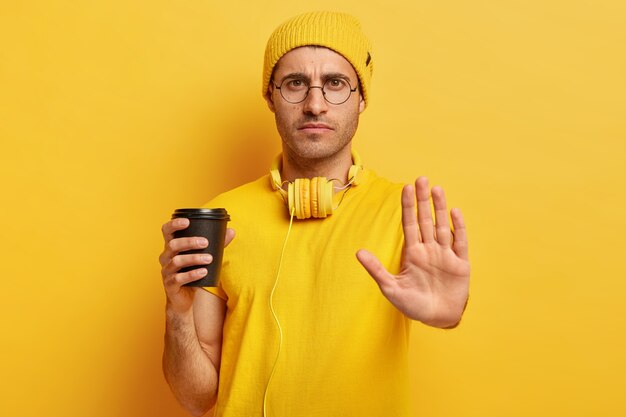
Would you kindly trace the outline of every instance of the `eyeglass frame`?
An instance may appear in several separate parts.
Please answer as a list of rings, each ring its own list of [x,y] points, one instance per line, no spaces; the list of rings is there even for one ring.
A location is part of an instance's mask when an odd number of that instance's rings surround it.
[[[321,86],[308,85],[308,88],[302,100],[295,102],[290,101],[283,95],[282,91],[282,87],[286,80],[287,81],[295,78],[287,76],[282,80],[280,85],[276,85],[275,81],[272,78],[271,82],[276,89],[278,89],[281,96],[285,101],[291,104],[298,104],[304,102],[308,97],[309,93],[312,88],[319,88],[322,92],[323,97],[326,102],[333,105],[339,105],[343,104],[349,100],[351,96],[351,94],[355,92],[359,89],[359,85],[352,90],[350,82],[348,79],[341,77],[331,77],[326,80]],[[324,87],[328,82],[334,79],[340,79],[344,81],[348,84],[350,92],[345,100],[339,103],[334,103],[330,101],[326,97],[326,92],[324,91]],[[301,79],[304,83],[308,84],[307,80]]]

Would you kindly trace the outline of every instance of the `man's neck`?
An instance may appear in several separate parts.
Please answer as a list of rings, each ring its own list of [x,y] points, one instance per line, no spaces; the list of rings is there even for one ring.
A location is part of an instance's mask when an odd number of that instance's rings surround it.
[[[343,149],[330,157],[313,159],[299,157],[288,152],[283,151],[283,159],[282,163],[281,176],[284,180],[293,181],[297,178],[302,178],[325,177],[328,179],[336,179],[345,184],[348,180],[348,171],[353,163],[350,146],[348,145]]]

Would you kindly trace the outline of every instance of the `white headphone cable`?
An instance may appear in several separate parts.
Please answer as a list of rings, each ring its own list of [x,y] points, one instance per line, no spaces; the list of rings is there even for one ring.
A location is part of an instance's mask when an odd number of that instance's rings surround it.
[[[273,306],[273,298],[278,281],[281,269],[286,246],[292,226],[295,209],[295,207],[291,210],[289,226],[281,252],[276,278],[270,294],[269,303],[270,309],[279,331],[279,341],[278,350],[276,356],[265,391],[263,401],[263,416],[267,417],[267,398],[269,387],[275,372],[276,366],[280,353],[282,345],[283,337],[282,327],[281,326]]]

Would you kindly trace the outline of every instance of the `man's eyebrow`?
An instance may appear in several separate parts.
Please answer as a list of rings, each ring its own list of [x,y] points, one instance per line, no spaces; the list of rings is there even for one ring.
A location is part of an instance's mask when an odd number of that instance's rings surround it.
[[[337,72],[335,73],[327,73],[322,75],[322,81],[325,82],[330,79],[337,78],[346,79],[344,80],[350,81],[350,77],[348,75],[341,73]]]
[[[330,73],[322,74],[321,79],[322,83],[326,82],[327,80],[335,78],[339,78],[344,79],[351,82],[350,77],[345,74],[338,72],[334,72]],[[287,79],[301,79],[309,83],[311,82],[310,78],[307,74],[299,72],[296,72],[285,75],[283,78],[282,76],[281,82]]]
[[[281,81],[283,81],[286,79],[292,78],[297,79],[302,79],[307,81],[311,80],[310,79],[306,74],[298,72],[294,72],[286,75],[283,77],[282,77]]]

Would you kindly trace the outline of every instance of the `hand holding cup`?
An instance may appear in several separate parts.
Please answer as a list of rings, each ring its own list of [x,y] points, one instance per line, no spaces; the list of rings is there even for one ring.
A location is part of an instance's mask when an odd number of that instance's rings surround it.
[[[164,249],[159,258],[162,267],[161,272],[169,306],[180,312],[190,310],[193,302],[194,287],[203,286],[217,286],[219,279],[223,250],[234,237],[234,230],[226,228],[226,222],[230,219],[225,209],[179,209],[174,214],[171,220],[162,226],[162,230],[164,241]]]

